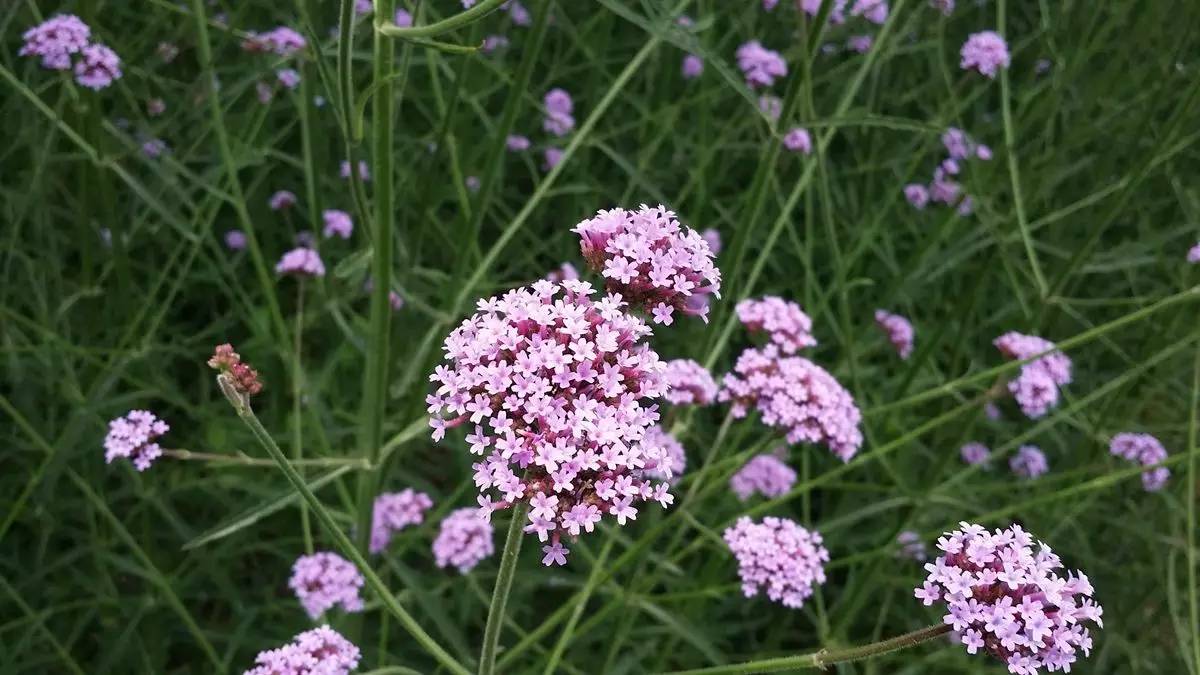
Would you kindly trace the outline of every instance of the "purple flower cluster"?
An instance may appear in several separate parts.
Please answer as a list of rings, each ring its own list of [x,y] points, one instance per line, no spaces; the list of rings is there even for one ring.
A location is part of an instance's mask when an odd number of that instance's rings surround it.
[[[668,388],[665,398],[669,403],[677,405],[709,405],[717,398],[718,387],[709,371],[696,361],[689,359],[675,359],[665,363],[665,376]]]
[[[965,216],[973,212],[973,202],[970,196],[964,194],[962,185],[954,178],[962,172],[964,162],[973,159],[987,161],[992,158],[992,151],[988,146],[976,143],[961,129],[951,127],[940,137],[948,156],[934,169],[932,181],[928,186],[920,184],[909,184],[904,187],[905,197],[915,209],[921,210],[931,201],[949,206],[957,205],[958,214]]]
[[[863,439],[860,429],[861,414],[852,397],[827,371],[808,360],[798,356],[782,357],[775,345],[768,345],[760,349],[750,348],[743,351],[736,362],[734,372],[725,374],[718,401],[732,401],[731,412],[735,418],[744,417],[752,407],[760,413],[763,423],[786,430],[786,442],[793,444],[801,442],[822,443],[843,461],[848,461],[857,453]]]
[[[887,335],[889,340],[897,352],[901,359],[908,359],[913,350],[914,338],[914,330],[909,320],[904,317],[878,308],[874,315],[877,324]]]
[[[531,144],[530,139],[526,136],[512,134],[506,137],[506,146],[509,151],[518,152],[528,150]]]
[[[329,209],[323,211],[323,235],[327,238],[335,235],[343,239],[348,239],[351,235],[353,231],[353,222],[351,216],[345,211]]]
[[[817,345],[817,341],[812,334],[812,320],[797,303],[785,300],[777,296],[765,296],[760,299],[748,299],[740,301],[735,308],[739,320],[750,333],[765,332],[772,343],[777,346],[786,354],[794,354],[799,350]]]
[[[291,642],[279,648],[260,652],[256,657],[254,667],[246,671],[243,675],[347,675],[359,666],[360,649],[326,625],[297,634]]]
[[[730,488],[741,501],[746,501],[757,493],[768,498],[778,497],[787,493],[795,484],[797,477],[796,472],[773,453],[765,453],[753,457],[737,472],[730,478]]]
[[[928,555],[927,548],[917,532],[909,530],[901,531],[897,536],[896,541],[899,546],[897,553],[898,557],[906,558],[918,561],[924,561],[928,559]]]
[[[1044,353],[1041,357],[1023,365],[1019,376],[1007,385],[1024,414],[1033,419],[1039,418],[1059,402],[1059,388],[1070,383],[1072,379],[1072,362],[1064,353],[1055,350],[1055,344],[1041,337],[1012,332],[1008,332],[996,338],[993,343],[1007,358],[1024,361]]]
[[[665,482],[653,487],[644,475],[665,461],[665,449],[646,444],[645,431],[658,420],[657,406],[648,403],[666,393],[665,367],[654,350],[642,341],[652,333],[643,321],[626,313],[621,299],[613,294],[593,302],[591,284],[574,279],[557,283],[543,280],[479,302],[477,313],[462,322],[446,339],[443,348],[449,363],[437,367],[430,378],[438,387],[427,399],[434,441],[441,441],[447,428],[466,423],[474,430],[465,437],[472,453],[487,456],[473,467],[484,514],[526,500],[531,506],[527,530],[558,545],[561,536],[590,532],[606,513],[622,524],[637,517],[636,502],[653,499],[667,507],[673,499]],[[493,489],[501,496],[496,504],[486,492]]]
[[[1017,477],[1028,479],[1035,479],[1044,474],[1050,469],[1045,455],[1038,447],[1030,445],[1019,446],[1017,453],[1009,460],[1010,468]]]
[[[698,77],[703,73],[704,67],[704,62],[702,58],[695,54],[687,54],[683,59],[681,65],[681,73],[684,79],[690,80]]]
[[[873,36],[866,34],[861,35],[854,35],[847,39],[846,46],[849,50],[859,54],[864,54],[869,51],[873,45]]]
[[[413,525],[418,525],[423,522],[425,512],[434,505],[431,499],[427,494],[409,488],[400,492],[380,494],[373,503],[373,512],[369,548],[371,553],[376,554],[387,548],[394,533]]]
[[[823,545],[820,534],[809,530],[788,519],[765,517],[761,523],[755,523],[748,517],[743,517],[724,532],[723,537],[737,560],[743,591],[746,597],[752,597],[765,589],[769,599],[794,609],[803,607],[804,601],[812,595],[815,587],[825,583],[824,563],[829,561],[829,554]]]
[[[121,77],[120,60],[116,53],[107,46],[98,43],[85,46],[80,52],[81,58],[74,66],[75,80],[82,86],[95,90],[99,90],[110,86],[112,82]]]
[[[276,76],[279,83],[289,90],[293,90],[301,83],[301,76],[297,70],[289,68],[276,70]]]
[[[234,229],[226,232],[224,236],[224,241],[227,247],[233,251],[240,251],[245,249],[247,245],[247,238],[244,232],[238,229]]]
[[[1186,258],[1187,262],[1194,264],[1200,263],[1200,242],[1199,242],[1189,249]]]
[[[960,67],[965,70],[974,69],[989,78],[994,79],[1000,68],[1007,68],[1010,64],[1010,55],[1004,38],[994,31],[983,31],[970,35],[961,49],[961,60]]]
[[[149,411],[143,410],[132,410],[125,415],[109,421],[109,429],[104,441],[105,461],[110,464],[116,459],[121,458],[128,459],[139,472],[147,470],[155,460],[162,455],[162,450],[156,439],[169,431],[169,425]]]
[[[55,70],[66,70],[71,68],[71,58],[75,53],[80,55],[73,68],[76,82],[80,85],[95,90],[103,89],[122,76],[119,57],[112,49],[100,43],[89,43],[91,36],[91,28],[75,15],[59,14],[23,32],[24,44],[17,53],[22,56],[36,56],[41,58],[41,65],[45,68]]]
[[[560,88],[556,88],[549,91],[544,98],[544,104],[546,115],[543,121],[543,127],[545,131],[559,137],[564,136],[574,128],[576,119],[572,116],[573,108],[573,102],[568,92]]]
[[[671,325],[675,310],[707,320],[708,307],[704,297],[709,294],[720,297],[720,273],[713,262],[713,254],[705,240],[695,230],[681,225],[673,213],[663,206],[651,207],[643,205],[635,212],[620,208],[599,211],[595,217],[581,222],[572,231],[580,235],[582,254],[591,268],[604,276],[607,291],[618,294],[631,305],[651,312],[655,323]]]
[[[517,0],[511,0],[502,5],[502,8],[507,11],[513,24],[517,26],[526,27],[532,25],[532,17],[528,10]]]
[[[741,45],[736,52],[737,65],[743,72],[747,85],[752,88],[771,86],[777,77],[781,77],[787,75],[787,64],[778,52],[764,48],[758,40],[752,40]]]
[[[799,127],[795,127],[787,132],[783,139],[783,143],[786,149],[792,152],[800,152],[806,155],[811,154],[812,148],[812,142],[810,134],[806,129]]]
[[[1102,627],[1102,608],[1091,599],[1093,589],[1083,572],[1068,573],[1065,580],[1054,571],[1062,566],[1059,557],[1040,541],[1034,553],[1032,537],[1017,525],[990,533],[981,526],[962,522],[959,529],[938,538],[938,547],[944,554],[925,566],[929,576],[913,594],[927,606],[944,601],[947,612],[942,621],[955,629],[970,655],[982,649],[1006,664],[1013,675],[1035,675],[1042,667],[1049,671],[1069,671],[1079,649],[1087,656],[1093,644],[1085,620]]]
[[[873,23],[880,25],[886,22],[889,12],[889,7],[886,0],[855,0],[850,10],[850,16],[860,16]]]
[[[304,49],[307,43],[304,37],[296,31],[286,26],[280,26],[264,33],[250,32],[242,44],[243,49],[248,52],[257,53],[269,52],[284,57],[289,57]]]
[[[1115,435],[1110,442],[1110,452],[1114,455],[1145,466],[1149,466],[1163,462],[1168,456],[1166,449],[1158,439],[1150,434],[1125,432]],[[1144,471],[1141,477],[1145,491],[1157,491],[1163,488],[1170,475],[1170,470],[1164,466]]]
[[[293,565],[289,586],[294,592],[310,618],[315,619],[338,604],[345,612],[358,612],[363,610],[363,602],[359,594],[364,582],[362,575],[353,564],[335,553],[320,552],[299,557]]]
[[[960,454],[962,459],[966,464],[974,466],[986,464],[990,458],[990,449],[982,443],[976,442],[969,442],[960,447]]]
[[[288,209],[297,204],[297,198],[293,192],[286,190],[279,190],[272,194],[268,201],[269,209],[276,211]]]
[[[664,456],[655,468],[647,471],[645,475],[650,478],[674,484],[686,469],[687,461],[685,449],[677,439],[657,424],[647,429],[644,439],[644,444],[656,447],[661,447],[664,451]]]
[[[318,253],[313,249],[301,246],[285,253],[275,266],[275,271],[281,275],[288,275],[324,277],[325,273],[325,267]]]
[[[763,94],[758,98],[757,105],[761,112],[772,121],[777,121],[780,117],[782,113],[783,101],[777,96],[770,94]]]
[[[491,556],[494,552],[493,534],[494,530],[490,522],[474,508],[461,508],[450,513],[441,523],[439,533],[433,543],[432,548],[437,566],[443,568],[453,565],[462,574],[466,574],[481,561]]]

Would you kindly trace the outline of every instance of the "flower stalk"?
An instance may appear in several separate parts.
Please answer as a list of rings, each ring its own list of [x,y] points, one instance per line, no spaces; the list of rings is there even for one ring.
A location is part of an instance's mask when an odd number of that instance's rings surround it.
[[[526,519],[527,503],[519,500],[512,508],[512,515],[500,561],[500,566],[493,592],[486,623],[478,673],[482,675],[493,675],[496,671],[496,657],[500,632],[504,620],[505,608],[512,584],[523,538],[522,526]]]

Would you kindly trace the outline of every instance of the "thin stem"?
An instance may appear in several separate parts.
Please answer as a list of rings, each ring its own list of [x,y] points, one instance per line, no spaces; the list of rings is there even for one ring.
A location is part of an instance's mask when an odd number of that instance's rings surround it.
[[[478,674],[483,675],[494,675],[496,666],[496,655],[501,628],[503,624],[506,603],[510,592],[523,537],[522,526],[525,520],[527,504],[522,501],[516,503],[512,509],[512,519],[508,530],[486,622]]]
[[[405,38],[430,38],[448,32],[478,20],[500,7],[506,0],[484,0],[469,9],[440,21],[422,26],[400,27],[389,21],[377,27],[377,33],[382,36]]]
[[[458,675],[471,675],[469,671],[427,634],[390,591],[347,535],[340,529],[330,513],[319,501],[261,423],[248,404],[231,401],[237,413],[312,510],[328,536],[332,538],[336,546],[358,569],[363,575],[366,583],[376,594],[389,611],[421,646],[449,671]]]
[[[302,390],[301,346],[303,325],[305,278],[301,276],[297,285],[297,305],[295,317],[295,326],[293,332],[292,375],[292,460],[294,465],[299,465],[303,458],[303,450],[301,404]],[[306,505],[300,503],[299,508],[303,539],[306,552],[311,555],[314,551],[309,513]]]
[[[1196,550],[1197,522],[1196,514],[1197,502],[1197,472],[1198,438],[1198,427],[1200,427],[1200,350],[1197,350],[1194,362],[1193,379],[1188,436],[1188,474],[1189,495],[1187,513],[1188,546],[1187,551],[1189,598],[1189,613],[1191,628],[1193,657],[1195,665],[1194,672],[1200,673],[1200,599],[1198,599]]]
[[[163,449],[163,455],[177,460],[188,461],[211,462],[215,464],[230,464],[253,467],[275,467],[276,463],[272,460],[250,457],[243,454],[229,455],[192,451],[185,449]],[[346,466],[367,471],[372,468],[370,464],[361,458],[330,458],[312,458],[292,461],[293,466],[314,467],[339,467]]]
[[[809,654],[748,662],[744,663],[683,671],[675,671],[670,675],[709,675],[775,672],[813,668],[822,669],[830,665],[855,661],[888,653],[916,645],[949,633],[952,626],[939,624],[882,641],[863,646],[834,650],[823,649]]]

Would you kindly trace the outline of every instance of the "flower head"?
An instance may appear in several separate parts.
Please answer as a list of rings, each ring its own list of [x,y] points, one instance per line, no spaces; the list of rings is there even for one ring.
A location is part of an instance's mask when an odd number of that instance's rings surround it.
[[[765,332],[772,343],[776,345],[786,354],[795,354],[798,350],[816,345],[817,341],[812,334],[812,320],[797,303],[785,300],[777,296],[765,296],[760,299],[744,299],[736,305],[735,310],[740,321],[750,333]]]
[[[983,527],[962,522],[959,529],[945,534],[937,543],[943,554],[924,566],[930,575],[913,594],[927,606],[943,603],[947,612],[942,620],[959,632],[970,654],[981,649],[1008,665],[1010,674],[1035,675],[1041,667],[1051,671],[1068,670],[1080,649],[1086,654],[1092,645],[1087,621],[1102,627],[1102,608],[1091,599],[1093,588],[1082,572],[1068,573],[1065,579],[1053,571],[1062,567],[1058,557],[1041,541],[1033,550],[1033,537],[1018,526],[988,532]]]
[[[765,589],[768,599],[798,610],[813,593],[815,587],[825,583],[824,563],[829,561],[829,554],[823,545],[820,534],[808,530],[791,520],[766,516],[761,523],[755,523],[748,517],[743,517],[724,532],[723,537],[738,562],[738,571],[745,597],[752,597]]]
[[[556,88],[549,91],[544,98],[544,106],[547,112],[543,122],[544,130],[557,136],[564,136],[575,127],[575,121],[572,115],[573,107],[573,102],[568,92],[560,88]]]
[[[564,155],[564,151],[562,149],[555,147],[546,147],[543,152],[543,168],[548,171],[556,167],[561,161]]]
[[[247,244],[247,239],[245,233],[237,228],[226,232],[224,236],[224,242],[229,250],[236,251],[244,250]]]
[[[524,27],[532,25],[532,17],[528,10],[517,0],[511,0],[501,6],[508,11],[510,18],[514,25]]]
[[[395,13],[394,22],[398,27],[411,27],[413,24],[413,18],[410,12],[402,8],[398,8]]]
[[[299,72],[291,68],[286,68],[275,71],[278,82],[288,89],[293,90],[300,84],[301,78]]]
[[[453,566],[462,574],[466,574],[480,562],[494,554],[493,529],[491,523],[474,508],[462,508],[452,512],[442,521],[439,532],[433,543],[433,551],[438,568]]]
[[[351,216],[344,211],[331,209],[323,211],[323,235],[328,238],[335,235],[343,239],[347,239],[351,236],[353,229],[353,222]]]
[[[695,54],[688,54],[683,59],[681,65],[681,73],[684,79],[690,80],[698,77],[703,73],[704,67],[704,62],[702,58]]]
[[[889,8],[886,0],[855,0],[850,10],[850,16],[860,16],[873,23],[882,25],[886,20],[889,13]]]
[[[529,138],[521,135],[510,134],[506,139],[506,146],[508,150],[515,152],[520,152],[529,149],[531,144]]]
[[[142,151],[148,158],[155,159],[166,153],[170,152],[170,148],[164,140],[156,138],[152,138],[144,141],[142,145]]]
[[[868,34],[850,36],[847,40],[846,47],[850,50],[860,54],[864,54],[869,51],[873,45],[873,36]]]
[[[765,48],[756,40],[752,40],[741,45],[736,52],[738,66],[743,72],[748,86],[752,88],[770,86],[774,83],[776,77],[781,77],[787,75],[787,67],[786,63],[779,53]]]
[[[777,96],[769,94],[763,94],[758,98],[757,105],[761,112],[772,121],[777,121],[780,117],[782,113],[783,101]]]
[[[155,460],[162,455],[162,450],[156,439],[170,430],[169,425],[149,411],[143,410],[132,410],[125,415],[109,421],[109,429],[104,441],[106,463],[112,463],[114,459],[123,458],[129,460],[139,472],[147,470]]]
[[[427,399],[434,441],[441,441],[447,428],[466,424],[471,451],[484,459],[474,466],[484,512],[510,506],[517,501],[552,500],[554,505],[530,513],[541,539],[592,530],[605,513],[622,523],[636,514],[633,504],[651,497],[655,489],[643,473],[663,461],[666,450],[646,443],[646,430],[658,420],[657,406],[650,402],[666,393],[663,362],[645,341],[652,330],[641,320],[626,313],[620,297],[611,295],[594,302],[590,284],[573,279],[558,283],[545,280],[478,302],[478,311],[457,327],[446,339],[443,347],[448,363],[437,367],[430,378],[437,388]],[[501,499],[493,503],[488,491],[494,489]]]
[[[119,58],[113,50],[102,44],[96,43],[83,47],[80,53],[82,58],[74,65],[75,80],[80,85],[95,90],[105,89],[114,81],[122,77]]]
[[[1019,376],[1009,383],[1009,389],[1025,414],[1031,418],[1041,417],[1058,402],[1060,388],[1070,383],[1072,379],[1072,363],[1070,358],[1056,349],[1054,343],[1041,337],[1012,332],[1008,332],[996,338],[993,343],[1006,357],[1022,361],[1034,359],[1022,366]]]
[[[1165,448],[1157,438],[1150,434],[1125,432],[1115,435],[1110,442],[1110,452],[1114,455],[1145,466],[1157,465],[1167,459],[1168,454]],[[1144,489],[1148,491],[1156,491],[1162,489],[1170,475],[1170,470],[1164,466],[1142,472],[1142,480]]]
[[[897,536],[896,541],[899,546],[897,553],[899,557],[912,559],[918,561],[925,561],[928,557],[927,549],[925,544],[921,539],[919,533],[909,530],[900,532]]]
[[[701,232],[701,236],[708,244],[710,249],[714,256],[718,255],[722,248],[722,239],[719,231],[714,228],[707,228]]]
[[[807,155],[811,153],[812,147],[812,141],[809,133],[805,128],[795,127],[788,131],[783,140],[785,148],[793,152],[800,152]]]
[[[907,201],[915,208],[919,210],[923,210],[927,204],[930,198],[929,190],[924,185],[918,184],[909,184],[904,187],[904,194]]]
[[[965,70],[973,68],[989,78],[994,78],[1000,68],[1007,68],[1010,63],[1010,56],[1006,42],[999,34],[993,31],[984,31],[971,34],[961,50],[961,60],[960,67]]]
[[[70,56],[80,52],[89,44],[91,28],[77,16],[68,14],[58,14],[31,28],[23,33],[24,44],[17,53],[22,56],[40,56],[43,68],[57,70],[67,70],[70,66]]]
[[[240,355],[234,351],[231,344],[227,343],[216,346],[212,357],[207,362],[208,366],[228,376],[228,379],[237,391],[246,396],[253,396],[262,390],[263,385],[256,370],[241,360]]]
[[[661,305],[688,315],[696,315],[707,321],[707,305],[702,303],[701,297],[710,294],[720,297],[720,273],[713,262],[713,254],[705,240],[694,230],[680,224],[673,213],[663,206],[651,207],[643,205],[635,212],[620,208],[599,211],[595,217],[581,222],[572,231],[580,235],[582,254],[591,268],[604,276],[607,291],[621,295],[630,305],[650,310]]]
[[[808,360],[797,356],[783,357],[773,344],[759,349],[751,348],[743,351],[736,362],[734,371],[725,375],[718,400],[732,402],[731,411],[735,418],[744,416],[751,408],[757,410],[766,425],[785,430],[787,443],[804,442],[824,444],[843,461],[848,461],[857,453],[863,439],[860,429],[861,414],[852,397],[827,371]]]
[[[299,634],[289,643],[279,648],[260,652],[256,657],[254,667],[246,671],[243,675],[347,675],[359,666],[360,650],[326,624]]]
[[[665,397],[668,402],[677,405],[709,405],[716,399],[718,391],[717,385],[709,371],[696,361],[689,359],[676,359],[666,362],[665,375],[668,387]]]
[[[288,209],[295,205],[297,201],[295,194],[287,190],[279,190],[272,194],[268,202],[269,208],[276,211]]]
[[[425,511],[432,507],[433,503],[428,495],[409,488],[397,493],[385,493],[378,496],[373,503],[373,515],[369,549],[371,553],[378,553],[387,548],[393,533],[413,525],[418,525],[423,522]]]
[[[1200,242],[1189,249],[1186,258],[1187,262],[1194,264],[1200,263]]]
[[[1037,446],[1027,445],[1022,445],[1010,460],[1010,467],[1014,474],[1024,479],[1035,479],[1049,470],[1048,463],[1044,453]]]
[[[901,359],[908,359],[913,350],[914,336],[914,330],[910,322],[904,317],[881,309],[877,309],[874,316],[877,325],[885,332]]]
[[[740,500],[746,501],[756,493],[768,498],[778,497],[787,493],[795,484],[797,476],[796,472],[773,453],[764,453],[751,458],[740,470],[731,477],[730,487]]]
[[[264,33],[251,32],[242,44],[244,50],[255,53],[270,52],[280,56],[288,57],[304,49],[307,43],[304,37],[296,31],[286,26],[280,26]]]
[[[294,592],[310,618],[315,619],[330,609],[340,605],[344,612],[361,612],[364,605],[359,593],[364,581],[362,575],[352,563],[332,552],[320,552],[299,557],[293,565],[289,586]]]
[[[986,464],[990,458],[990,449],[982,443],[976,442],[969,442],[960,447],[960,454],[962,459],[966,464],[974,466]]]
[[[308,276],[323,277],[325,273],[325,267],[318,253],[315,250],[301,246],[285,253],[275,267],[276,274],[285,275]]]

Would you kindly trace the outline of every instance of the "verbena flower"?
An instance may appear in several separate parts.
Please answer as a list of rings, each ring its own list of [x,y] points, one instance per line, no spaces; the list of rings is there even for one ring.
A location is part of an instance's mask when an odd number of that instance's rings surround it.
[[[829,22],[834,25],[845,23],[845,16],[846,6],[850,0],[833,0],[833,6],[829,16]],[[820,9],[823,0],[796,0],[796,4],[799,9],[811,16],[816,16]]]
[[[984,407],[985,416],[990,420],[997,421],[1003,417],[999,407],[995,403],[987,402]]]
[[[909,184],[904,187],[904,194],[907,201],[915,208],[919,210],[923,210],[931,198],[929,191],[924,185],[918,184]]]
[[[510,18],[514,25],[525,27],[532,25],[532,17],[528,10],[521,3],[516,0],[511,0],[501,6],[508,11]]]
[[[718,400],[731,402],[731,412],[735,418],[742,418],[751,408],[758,411],[764,424],[784,430],[788,444],[806,442],[823,444],[844,461],[849,461],[857,452],[863,440],[859,427],[861,414],[852,397],[827,371],[808,360],[798,356],[784,357],[773,344],[759,349],[753,348],[744,350],[737,360],[734,371],[725,375]]]
[[[263,81],[258,81],[255,85],[256,98],[260,104],[266,105],[272,101],[274,96],[274,87],[270,84]]]
[[[555,147],[546,147],[543,152],[543,168],[548,171],[557,166],[562,160],[564,153],[562,149]]]
[[[166,142],[161,139],[155,138],[145,140],[142,144],[142,151],[148,158],[155,159],[171,151]]]
[[[400,492],[380,494],[373,503],[373,513],[369,547],[370,553],[378,553],[387,548],[393,534],[407,527],[422,524],[426,511],[433,506],[433,502],[427,494],[408,488]]]
[[[344,612],[358,612],[363,610],[363,602],[359,594],[364,582],[362,575],[352,563],[332,552],[318,552],[299,557],[293,565],[289,586],[293,591],[310,618],[315,619],[327,611],[339,605]]]
[[[987,463],[990,458],[991,453],[989,448],[983,444],[978,442],[969,442],[960,447],[960,454],[963,461],[969,465],[983,465]]]
[[[328,238],[335,235],[343,239],[347,239],[351,236],[353,229],[353,222],[351,216],[345,211],[329,209],[323,211],[322,215],[324,224],[323,229],[323,235]]]
[[[304,49],[307,44],[305,39],[301,34],[286,26],[280,26],[264,33],[250,32],[242,44],[243,49],[249,52],[270,52],[283,57],[289,57]]]
[[[68,70],[71,64],[71,55],[79,53],[88,45],[91,34],[91,28],[77,16],[69,14],[59,14],[27,30],[22,35],[24,43],[17,54],[23,56],[36,56],[41,58],[41,64],[44,68],[56,70]]]
[[[1033,548],[1033,538],[1018,525],[989,532],[981,526],[962,522],[959,529],[938,538],[938,548],[943,554],[924,567],[929,573],[922,586],[915,589],[914,595],[927,606],[945,603],[944,623],[953,627],[970,655],[981,649],[1008,665],[1009,672],[1018,675],[1034,675],[1044,668],[1049,671],[1069,671],[1078,650],[1088,655],[1093,644],[1086,621],[1102,627],[1102,608],[1092,599],[1093,589],[1083,572],[1068,573],[1065,580],[1054,571],[1062,567],[1060,559],[1046,544],[1038,542],[1036,553]]]
[[[157,458],[162,455],[162,450],[156,439],[169,431],[169,425],[149,411],[143,410],[132,410],[125,415],[109,421],[109,429],[104,441],[105,461],[110,464],[116,459],[124,458],[130,461],[139,472],[146,471]]]
[[[1144,466],[1149,466],[1160,463],[1167,459],[1168,454],[1165,448],[1157,438],[1150,434],[1125,432],[1115,435],[1110,442],[1110,452],[1115,455]],[[1148,491],[1157,491],[1163,488],[1170,475],[1170,470],[1166,467],[1158,467],[1143,472],[1142,479],[1144,489]]]
[[[781,77],[787,74],[787,64],[778,52],[764,48],[758,40],[752,40],[741,45],[736,52],[738,67],[742,70],[748,86],[752,88],[767,86],[771,86],[777,77]]]
[[[1045,455],[1038,447],[1030,445],[1022,445],[1010,460],[1010,469],[1019,477],[1027,479],[1035,479],[1044,474],[1050,469]]]
[[[1072,379],[1072,362],[1063,352],[1055,350],[1055,344],[1038,336],[1026,335],[1013,331],[997,337],[993,343],[1006,357],[1018,360],[1027,360],[1045,352],[1049,353],[1023,365],[1018,377],[1009,382],[1008,388],[1027,417],[1035,419],[1042,416],[1059,402],[1059,388],[1070,383]]]
[[[80,52],[81,58],[74,64],[75,81],[82,86],[95,90],[103,89],[111,85],[113,81],[122,77],[119,58],[113,50],[104,45],[96,43],[85,46]]]
[[[514,152],[518,152],[528,150],[531,144],[529,138],[521,135],[509,134],[506,139],[506,145],[507,149]]]
[[[779,97],[769,94],[763,94],[758,99],[757,104],[760,111],[767,117],[773,121],[777,121],[780,117],[782,113],[783,101]]]
[[[675,311],[707,320],[707,304],[703,304],[700,297],[710,294],[720,297],[720,273],[713,263],[713,255],[706,241],[694,230],[679,223],[674,213],[663,206],[649,207],[643,204],[636,212],[620,208],[599,211],[593,218],[580,222],[572,231],[580,235],[582,254],[591,268],[604,276],[606,290],[618,294],[631,305],[652,312],[654,322],[670,325]]]
[[[667,482],[673,485],[686,470],[687,462],[685,449],[677,439],[657,424],[648,428],[644,437],[644,444],[654,447],[659,447],[663,449],[663,457],[656,467],[646,471],[645,475],[649,478]]]
[[[290,90],[294,89],[301,83],[301,76],[297,70],[289,68],[276,70],[277,80],[285,87]]]
[[[703,73],[704,67],[704,62],[702,58],[695,54],[688,54],[684,56],[681,65],[681,73],[684,79],[690,80],[698,77]]]
[[[569,94],[561,88],[556,88],[549,91],[544,98],[544,105],[546,113],[543,123],[544,130],[557,136],[563,136],[570,132],[575,126],[575,120],[572,116],[573,102]]]
[[[401,8],[396,10],[394,18],[394,23],[400,27],[411,27],[413,24],[413,18],[410,12]]]
[[[709,371],[696,361],[689,359],[676,359],[666,362],[664,373],[668,388],[664,397],[670,403],[676,405],[709,405],[717,398],[718,386]]]
[[[325,267],[319,255],[315,250],[301,246],[285,253],[274,268],[279,275],[287,275],[323,277],[325,273]]]
[[[206,362],[209,367],[229,376],[229,380],[236,390],[246,396],[252,396],[257,394],[264,388],[257,371],[248,364],[242,361],[240,355],[234,351],[231,344],[225,343],[215,347],[213,356]]]
[[[237,229],[226,231],[224,238],[225,245],[231,250],[238,251],[245,249],[247,244],[247,239],[245,233]]]
[[[359,666],[360,649],[326,625],[297,634],[291,642],[279,648],[260,652],[256,657],[254,667],[246,671],[243,675],[347,675]]]
[[[157,44],[156,52],[160,59],[165,63],[171,63],[178,56],[179,50],[175,44],[163,41]]]
[[[753,457],[730,478],[730,488],[741,501],[746,501],[757,493],[767,498],[779,497],[787,493],[795,484],[798,474],[775,454],[765,453]]]
[[[719,231],[714,228],[707,228],[701,232],[701,236],[709,246],[711,251],[714,256],[718,255],[722,249],[722,239]]]
[[[886,0],[855,0],[850,10],[850,16],[861,16],[872,23],[881,24],[885,23],[889,13],[889,8]]]
[[[783,139],[783,143],[786,149],[793,152],[800,152],[807,155],[811,153],[812,147],[812,142],[810,134],[806,129],[799,127],[794,127],[787,132]]]
[[[465,178],[464,183],[465,186],[471,193],[477,193],[481,186],[481,182],[478,176],[470,175]]]
[[[735,308],[739,320],[751,334],[764,332],[773,344],[777,345],[785,354],[795,354],[798,350],[816,345],[817,341],[812,334],[812,320],[797,303],[785,300],[777,296],[765,296],[760,299],[748,299],[740,301]]]
[[[1200,263],[1200,241],[1197,244],[1190,248],[1186,256],[1187,262],[1194,264]]]
[[[816,588],[825,582],[824,563],[829,561],[829,553],[823,545],[820,534],[808,530],[791,520],[766,516],[761,523],[755,523],[748,517],[743,517],[725,531],[723,537],[738,562],[738,571],[745,597],[752,597],[765,590],[768,598],[789,608],[800,609]]]
[[[878,308],[874,315],[876,323],[887,335],[889,340],[897,352],[901,359],[908,359],[913,350],[914,340],[914,330],[910,322],[904,317]]]
[[[999,34],[993,31],[984,31],[971,34],[961,50],[961,60],[960,67],[965,70],[974,68],[987,77],[994,79],[1000,68],[1007,68],[1010,64],[1010,56],[1006,42]]]
[[[849,50],[853,51],[859,54],[864,54],[872,49],[873,43],[873,36],[866,34],[852,36],[847,39],[846,46]]]
[[[638,502],[654,499],[666,506],[672,502],[667,483],[652,485],[643,474],[665,461],[665,449],[646,444],[645,431],[659,419],[653,400],[666,393],[663,362],[645,341],[652,331],[643,321],[626,313],[621,299],[613,294],[593,302],[591,284],[573,279],[557,283],[544,280],[477,302],[477,313],[463,321],[446,339],[443,347],[448,363],[438,366],[430,378],[438,387],[427,399],[434,441],[441,441],[447,428],[466,424],[471,452],[485,457],[473,467],[484,514],[525,500],[531,504],[529,531],[558,545],[561,536],[591,532],[605,514],[622,524],[636,518]],[[488,490],[494,490],[500,500],[494,503]]]
[[[916,531],[906,530],[901,532],[897,535],[896,542],[900,545],[897,554],[899,557],[912,559],[918,561],[924,561],[928,559],[928,554],[926,546]]]
[[[357,164],[357,173],[361,181],[368,182],[371,180],[371,176],[369,166],[365,160],[359,160]],[[339,174],[341,178],[346,179],[350,178],[351,172],[349,160],[343,160],[339,166]]]
[[[481,561],[489,557],[494,553],[493,530],[491,523],[474,508],[462,508],[452,512],[442,521],[439,532],[433,543],[432,548],[437,566],[441,569],[452,565],[462,574],[466,574]]]
[[[287,209],[295,205],[297,201],[295,194],[287,190],[279,190],[272,194],[268,201],[269,208],[276,211]]]

